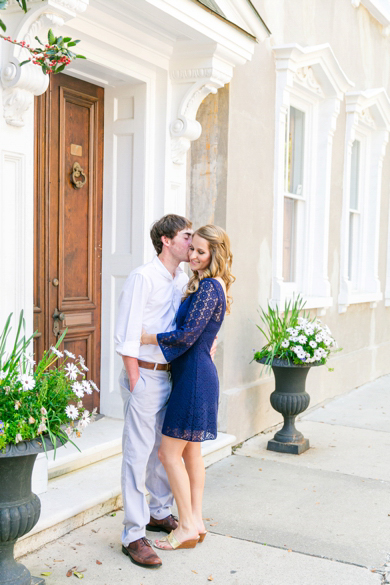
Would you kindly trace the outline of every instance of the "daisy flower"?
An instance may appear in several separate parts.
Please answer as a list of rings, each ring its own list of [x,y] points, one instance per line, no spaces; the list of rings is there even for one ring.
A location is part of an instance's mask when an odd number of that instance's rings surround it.
[[[19,433],[17,434],[16,434],[15,438],[15,442],[18,443],[22,441],[23,441],[22,435]]]
[[[63,353],[58,350],[58,349],[53,346],[51,346],[50,349],[57,357],[63,357]]]
[[[65,349],[64,352],[69,358],[74,359],[75,359],[75,355],[72,353]]]
[[[82,384],[83,390],[84,388],[85,393],[90,394],[92,394],[92,389],[90,384],[89,381],[85,380],[83,380],[81,384]]]
[[[36,383],[33,377],[27,374],[20,374],[18,377],[18,381],[21,382],[23,391],[25,391],[32,390],[35,386]]]
[[[65,410],[66,413],[68,418],[72,420],[74,420],[78,418],[79,412],[77,408],[73,405],[68,405]]]
[[[74,393],[78,398],[82,398],[84,395],[84,390],[81,384],[79,384],[81,383],[76,381],[72,386],[72,390]]]
[[[66,372],[65,375],[71,379],[69,380],[75,380],[77,379],[77,375],[80,373],[77,367],[72,363],[67,363],[65,367]]]
[[[97,386],[91,379],[89,382],[90,384],[96,392],[100,392],[99,388]]]

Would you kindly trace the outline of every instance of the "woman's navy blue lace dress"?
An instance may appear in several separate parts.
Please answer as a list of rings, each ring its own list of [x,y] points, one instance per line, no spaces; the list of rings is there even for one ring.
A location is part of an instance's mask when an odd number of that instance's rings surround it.
[[[210,356],[210,349],[223,321],[226,308],[225,294],[222,285],[214,278],[204,278],[200,283],[198,290],[184,300],[179,308],[176,319],[177,330],[157,335],[157,341],[167,361],[171,363],[171,370],[173,386],[167,409],[162,431],[164,435],[189,441],[197,442],[217,438],[217,420],[219,389],[219,382],[216,368]]]

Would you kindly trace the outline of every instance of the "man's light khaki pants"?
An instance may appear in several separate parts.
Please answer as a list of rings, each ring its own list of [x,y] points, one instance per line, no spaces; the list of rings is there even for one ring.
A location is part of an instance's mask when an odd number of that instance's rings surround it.
[[[122,443],[123,455],[121,480],[124,511],[124,529],[122,535],[122,542],[125,546],[145,535],[145,527],[151,517],[160,520],[170,515],[173,498],[165,470],[158,458],[158,451],[161,441],[161,430],[165,415],[166,407],[171,390],[170,374],[166,371],[140,368],[140,377],[131,394],[126,369],[123,369],[119,380],[124,406],[124,426]],[[145,495],[145,485],[150,495],[150,502],[148,507]]]

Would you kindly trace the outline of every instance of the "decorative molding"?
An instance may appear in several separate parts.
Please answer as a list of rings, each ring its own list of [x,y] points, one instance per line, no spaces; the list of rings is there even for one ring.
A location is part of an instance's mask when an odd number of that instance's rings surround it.
[[[324,94],[320,84],[317,80],[314,74],[312,67],[304,66],[304,67],[297,69],[295,75],[295,80],[302,84],[303,86],[312,91],[313,91],[322,97],[324,96]]]
[[[38,96],[45,92],[49,84],[49,77],[43,74],[41,68],[29,63],[20,68],[20,63],[29,57],[28,51],[16,45],[11,45],[9,49],[8,58],[1,71],[1,82],[5,89],[3,97],[3,115],[8,124],[19,127],[24,126],[24,115],[33,102],[33,96]],[[74,18],[78,12],[85,12],[90,0],[39,0],[39,2],[31,1],[33,5],[22,19],[15,35],[18,40],[24,40],[28,44],[33,44],[35,37],[43,30],[46,35],[48,29],[54,26],[61,27],[69,20]],[[15,6],[17,1],[11,0],[10,6]]]
[[[359,121],[363,124],[365,124],[370,127],[374,129],[375,129],[375,123],[374,119],[370,113],[369,109],[365,109],[358,113],[359,117]]]
[[[202,127],[196,119],[197,111],[202,101],[211,93],[217,93],[218,89],[222,87],[231,80],[233,71],[231,67],[227,72],[212,66],[187,69],[173,69],[170,74],[173,85],[179,95],[179,105],[177,109],[177,117],[170,123],[171,141],[171,154],[173,163],[177,165],[183,165],[185,162],[186,154],[190,147],[192,141],[197,139],[201,135]]]
[[[390,5],[388,0],[351,0],[351,3],[354,8],[359,8],[362,4],[371,14],[383,27],[382,32],[383,36],[388,37],[390,33]]]
[[[24,115],[32,105],[33,101],[33,94],[27,90],[16,88],[18,89],[5,89],[3,92],[3,115],[7,123],[12,126],[21,127],[25,125]]]
[[[274,47],[276,60],[275,133],[275,157],[274,206],[272,256],[272,305],[283,308],[285,301],[300,293],[307,303],[308,308],[316,308],[322,311],[333,304],[328,273],[328,257],[331,169],[333,138],[342,100],[345,92],[353,87],[340,66],[329,44],[310,47],[302,47],[296,44]],[[300,215],[301,226],[297,238],[297,261],[295,282],[283,282],[283,244],[285,183],[284,179],[285,163],[285,140],[289,109],[291,105],[305,111],[305,169],[303,201],[305,206],[305,212]],[[310,197],[305,197],[305,193],[310,193]]]

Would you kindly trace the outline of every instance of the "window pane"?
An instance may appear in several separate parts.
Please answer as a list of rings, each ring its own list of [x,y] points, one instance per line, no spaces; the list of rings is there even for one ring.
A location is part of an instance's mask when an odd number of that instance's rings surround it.
[[[303,183],[304,157],[304,135],[305,113],[293,107],[290,107],[290,119],[288,140],[289,144],[288,169],[288,191],[293,194],[302,195]]]
[[[284,228],[283,251],[283,277],[285,282],[293,282],[295,278],[294,261],[295,235],[295,231],[294,227],[295,223],[295,202],[292,198],[284,197]]]
[[[359,248],[359,223],[360,219],[359,214],[351,212],[349,219],[349,246],[348,269],[348,277],[352,284],[353,291],[358,288],[357,275],[357,268]]]
[[[360,143],[358,140],[354,140],[352,147],[351,168],[350,197],[350,210],[358,210],[359,200],[359,185],[360,163]]]

